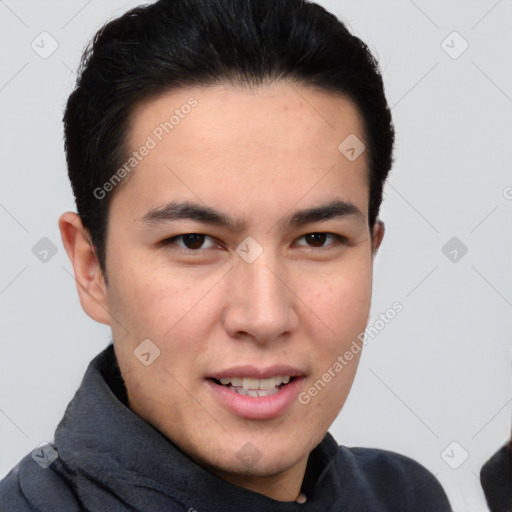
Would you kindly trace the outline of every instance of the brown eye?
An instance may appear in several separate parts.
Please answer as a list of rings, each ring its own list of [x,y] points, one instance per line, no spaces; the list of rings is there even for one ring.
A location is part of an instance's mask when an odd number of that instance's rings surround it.
[[[302,236],[297,240],[305,240],[307,244],[298,244],[299,246],[306,247],[313,249],[327,249],[335,247],[347,241],[343,236],[331,233],[325,233],[319,232],[317,233],[310,233]],[[329,243],[325,243],[330,239],[335,241]]]
[[[213,242],[211,237],[207,235],[198,233],[188,233],[186,234],[178,235],[165,240],[161,244],[164,246],[174,246],[185,251],[191,251],[198,252],[202,249],[210,248],[216,246]],[[205,242],[207,242],[207,238],[209,241],[209,245],[204,246]]]
[[[307,242],[311,244],[315,247],[319,247],[323,246],[327,237],[327,233],[312,233],[310,234],[304,236],[306,237],[304,237]]]
[[[200,249],[204,242],[205,236],[205,235],[194,233],[190,233],[192,234],[182,235],[183,242],[186,248],[194,250],[195,249]]]

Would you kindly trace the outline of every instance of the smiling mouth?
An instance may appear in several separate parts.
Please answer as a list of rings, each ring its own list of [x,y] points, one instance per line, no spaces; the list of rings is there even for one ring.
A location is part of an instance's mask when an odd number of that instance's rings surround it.
[[[278,393],[285,387],[296,379],[296,377],[290,376],[278,376],[265,379],[230,377],[219,379],[211,378],[210,380],[216,384],[223,387],[232,392],[244,396],[257,398],[262,397],[266,397],[274,395]]]

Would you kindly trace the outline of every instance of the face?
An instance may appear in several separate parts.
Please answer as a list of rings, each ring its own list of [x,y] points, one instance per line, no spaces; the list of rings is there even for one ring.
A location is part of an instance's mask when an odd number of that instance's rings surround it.
[[[225,85],[177,90],[139,105],[133,114],[128,145],[134,150],[155,143],[112,197],[106,248],[108,285],[103,288],[117,357],[127,388],[130,408],[162,432],[193,459],[221,476],[235,473],[242,486],[258,489],[255,482],[303,472],[310,451],[319,443],[344,404],[353,381],[360,355],[352,344],[367,325],[371,296],[373,256],[382,235],[380,226],[372,233],[368,225],[368,169],[365,153],[349,160],[338,147],[351,134],[364,141],[362,120],[354,104],[343,97],[285,83],[276,83],[254,90]],[[179,120],[167,133],[161,126],[178,108]],[[352,346],[353,357],[339,368],[340,359]]]

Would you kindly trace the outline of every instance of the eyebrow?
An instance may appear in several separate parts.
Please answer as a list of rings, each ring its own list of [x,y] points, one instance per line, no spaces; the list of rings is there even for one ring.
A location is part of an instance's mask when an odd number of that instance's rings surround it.
[[[206,224],[222,227],[236,233],[246,230],[248,224],[244,221],[237,220],[222,212],[211,207],[188,201],[181,202],[171,202],[161,207],[150,210],[139,219],[145,225],[152,227],[179,220],[191,220]],[[286,228],[298,228],[311,223],[328,221],[332,219],[354,217],[363,222],[365,216],[356,205],[348,201],[342,200],[335,200],[322,205],[297,211],[284,218],[280,223]]]

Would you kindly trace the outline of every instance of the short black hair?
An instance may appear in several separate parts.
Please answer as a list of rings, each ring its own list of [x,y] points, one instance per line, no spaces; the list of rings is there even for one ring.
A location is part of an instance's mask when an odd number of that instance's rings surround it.
[[[369,163],[369,224],[374,226],[381,204],[384,184],[393,162],[394,129],[378,63],[365,43],[349,32],[343,22],[322,7],[306,0],[159,0],[152,4],[140,6],[109,22],[98,31],[82,56],[76,86],[68,100],[63,119],[68,172],[76,202],[77,211],[95,249],[100,267],[106,278],[106,245],[109,205],[115,190],[102,198],[95,191],[109,180],[127,159],[128,149],[126,145],[130,118],[136,104],[168,91],[188,86],[206,86],[223,83],[251,86],[283,80],[341,94],[354,102],[363,118],[367,159]]]

